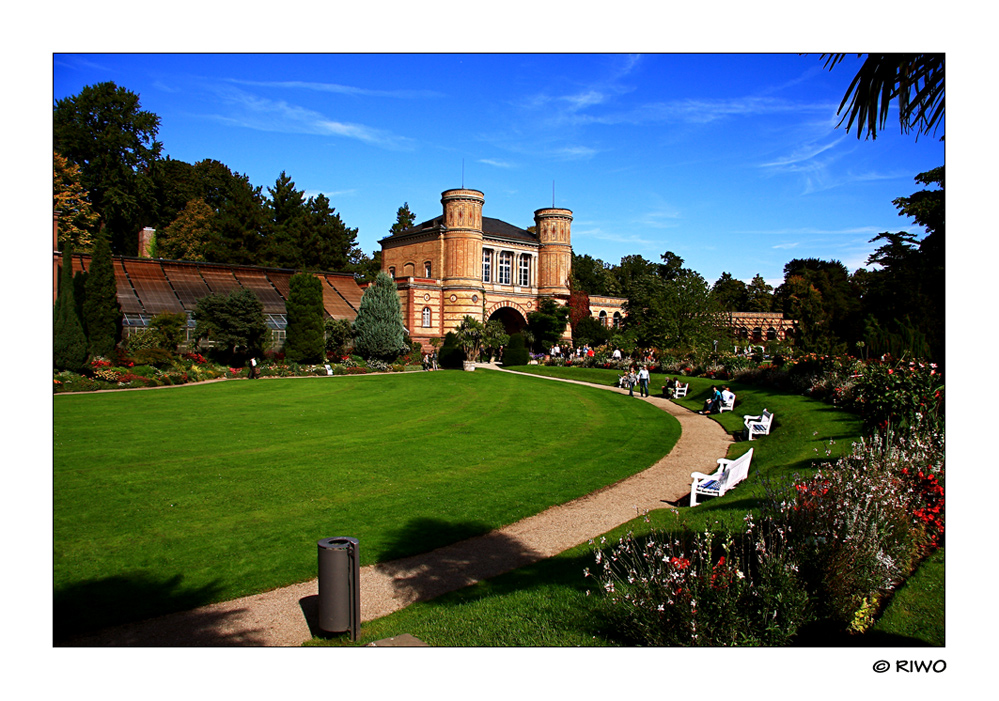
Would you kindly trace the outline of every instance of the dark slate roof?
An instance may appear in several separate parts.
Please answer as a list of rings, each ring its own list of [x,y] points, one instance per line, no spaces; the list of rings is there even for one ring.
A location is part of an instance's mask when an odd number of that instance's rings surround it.
[[[534,234],[518,227],[494,218],[483,217],[483,235],[536,244],[539,238]],[[386,237],[381,241],[397,240],[430,232],[439,229],[443,224],[444,217],[441,215],[435,218],[416,225],[398,233]]]

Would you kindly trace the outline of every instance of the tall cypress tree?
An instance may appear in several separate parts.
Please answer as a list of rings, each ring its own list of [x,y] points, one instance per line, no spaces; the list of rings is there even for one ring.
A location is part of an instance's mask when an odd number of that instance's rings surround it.
[[[284,351],[287,360],[298,363],[317,363],[323,359],[325,353],[322,282],[311,273],[301,272],[292,276],[289,283],[290,292],[286,304],[287,316],[286,339]]]
[[[106,235],[102,231],[98,236],[94,246],[90,270],[86,280],[83,314],[90,355],[95,356],[110,357],[120,337],[122,314],[117,298],[117,290],[109,243]]]
[[[72,245],[68,242],[63,251],[63,260],[58,294],[54,311],[54,368],[81,372],[86,368],[87,354],[87,340],[76,309],[72,268]]]
[[[404,340],[405,331],[402,321],[401,308],[395,284],[388,274],[380,272],[373,283],[364,291],[353,327],[355,351],[363,357],[389,361],[393,360],[408,348]]]

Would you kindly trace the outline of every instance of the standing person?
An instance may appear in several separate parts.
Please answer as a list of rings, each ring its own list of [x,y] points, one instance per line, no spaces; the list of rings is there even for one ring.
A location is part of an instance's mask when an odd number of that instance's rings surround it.
[[[621,353],[620,349],[615,348],[612,355],[613,360],[618,361],[616,360],[621,360]]]
[[[248,379],[254,379],[257,377],[256,368],[257,363],[255,357],[251,357],[249,364],[249,370]]]
[[[649,397],[649,385],[650,375],[647,366],[643,365],[638,374],[638,379],[640,386],[640,393],[642,397]]]
[[[634,396],[633,390],[638,380],[635,372],[634,367],[630,367],[628,375],[626,380],[629,390],[629,396]]]

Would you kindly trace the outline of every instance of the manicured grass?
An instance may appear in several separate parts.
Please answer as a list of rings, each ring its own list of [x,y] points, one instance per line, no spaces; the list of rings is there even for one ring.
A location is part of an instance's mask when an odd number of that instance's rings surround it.
[[[629,643],[618,638],[603,618],[595,580],[583,577],[583,568],[595,569],[591,546],[583,544],[550,559],[403,610],[363,625],[360,643],[408,633],[434,646],[534,646],[621,645]],[[765,491],[760,476],[777,479],[811,471],[819,464],[844,454],[860,434],[860,420],[855,416],[808,398],[729,383],[739,398],[735,412],[710,417],[734,433],[741,428],[743,413],[758,414],[765,406],[776,413],[778,422],[768,438],[734,443],[728,457],[734,457],[754,447],[754,456],[748,480],[720,499],[708,499],[695,508],[653,511],[604,535],[611,542],[630,531],[642,536],[652,528],[675,532],[685,528],[696,532],[708,527],[742,530],[745,513],[756,508]],[[599,369],[545,368],[544,374],[581,379],[584,372],[601,382],[601,373],[613,382],[617,372]],[[713,381],[692,377],[688,406],[699,409]],[[326,640],[315,639],[310,645],[351,644],[343,635]]]
[[[56,636],[229,599],[316,577],[316,540],[339,535],[358,537],[363,565],[407,556],[492,530],[599,488],[648,467],[670,450],[680,433],[676,421],[653,407],[602,390],[481,370],[474,372],[405,373],[377,376],[241,381],[132,392],[54,397],[54,571]]]

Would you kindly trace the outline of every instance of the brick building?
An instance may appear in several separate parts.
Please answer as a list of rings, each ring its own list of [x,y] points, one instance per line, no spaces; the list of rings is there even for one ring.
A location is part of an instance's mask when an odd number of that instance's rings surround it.
[[[563,305],[568,299],[572,257],[571,238],[572,211],[560,208],[545,208],[534,211],[535,231],[529,231],[499,220],[483,216],[484,195],[480,191],[462,188],[445,191],[441,199],[444,212],[439,216],[382,239],[382,269],[395,279],[401,301],[404,323],[414,340],[426,343],[451,331],[468,315],[484,323],[497,318],[503,323],[507,333],[517,332],[527,324],[527,314],[537,310],[542,299],[551,298]],[[599,306],[591,305],[591,313],[609,325],[622,318],[624,299],[601,297]],[[571,340],[568,326],[563,338]]]

